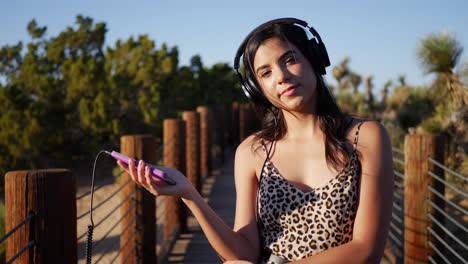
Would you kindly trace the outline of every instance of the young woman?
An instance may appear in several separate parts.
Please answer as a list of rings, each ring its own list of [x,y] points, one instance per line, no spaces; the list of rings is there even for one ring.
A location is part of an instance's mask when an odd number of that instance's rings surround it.
[[[234,228],[227,226],[208,205],[184,176],[176,170],[163,168],[178,184],[170,186],[157,179],[151,178],[149,167],[142,162],[136,167],[131,162],[129,167],[119,162],[120,166],[129,173],[135,181],[156,195],[179,195],[199,222],[212,246],[222,258],[230,263],[378,263],[383,253],[391,215],[393,184],[393,173],[390,140],[385,128],[377,122],[358,119],[344,114],[340,111],[324,81],[325,67],[329,66],[328,55],[319,35],[303,21],[295,19],[278,19],[263,24],[250,33],[240,47],[235,60],[235,69],[239,70],[239,59],[243,56],[245,74],[239,76],[244,89],[252,100],[263,120],[263,129],[245,140],[238,146],[235,158],[236,208]],[[309,40],[307,32],[315,37]]]

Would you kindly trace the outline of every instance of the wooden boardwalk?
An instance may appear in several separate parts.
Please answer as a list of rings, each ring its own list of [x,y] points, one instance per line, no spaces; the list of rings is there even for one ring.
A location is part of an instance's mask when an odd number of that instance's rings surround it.
[[[219,169],[214,171],[213,176],[206,179],[203,185],[202,194],[207,200],[210,205],[228,225],[232,227],[234,223],[235,205],[234,167],[234,149],[226,155],[225,163]],[[169,254],[167,263],[174,264],[202,264],[223,263],[217,255],[206,238],[197,222],[193,216],[189,216],[188,221],[189,232],[180,234],[172,249],[171,253]]]

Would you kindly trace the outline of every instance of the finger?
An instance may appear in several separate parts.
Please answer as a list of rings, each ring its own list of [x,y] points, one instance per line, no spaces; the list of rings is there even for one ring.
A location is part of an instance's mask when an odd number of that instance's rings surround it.
[[[142,160],[140,160],[138,164],[137,172],[138,182],[143,185],[144,183],[145,166],[145,162]]]
[[[147,175],[148,174],[150,173],[149,168],[149,167],[145,165],[144,167],[143,165],[143,171],[141,177],[142,175],[141,181],[142,185],[146,188],[148,188]]]
[[[143,180],[144,185],[146,189],[156,195],[157,195],[157,193],[151,181],[152,174],[151,170],[149,166],[145,166],[145,172]]]
[[[128,165],[123,162],[119,161],[117,161],[117,165],[120,167],[123,172],[129,173],[129,170]]]
[[[128,170],[128,165],[125,163],[119,160],[118,159],[117,164],[124,170]]]
[[[138,183],[137,181],[136,174],[136,170],[135,165],[132,159],[129,159],[128,166],[129,171],[128,171],[133,181],[136,181],[134,182]]]

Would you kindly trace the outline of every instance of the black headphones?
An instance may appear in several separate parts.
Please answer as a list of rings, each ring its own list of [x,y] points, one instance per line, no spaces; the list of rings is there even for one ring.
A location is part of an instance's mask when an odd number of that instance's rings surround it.
[[[311,56],[314,69],[320,74],[322,75],[326,74],[326,67],[330,66],[330,62],[328,54],[324,44],[322,41],[320,36],[316,30],[312,27],[308,26],[307,22],[293,18],[281,18],[279,19],[272,20],[260,25],[251,32],[247,36],[238,48],[234,61],[234,67],[244,92],[255,104],[262,105],[268,108],[271,104],[262,91],[255,83],[255,81],[250,78],[250,74],[247,74],[245,79],[239,71],[240,63],[240,58],[244,55],[247,44],[251,37],[260,31],[274,24],[283,24],[300,25],[302,29],[307,30],[314,36],[308,41],[309,43],[308,47]],[[250,70],[245,69],[246,73]]]

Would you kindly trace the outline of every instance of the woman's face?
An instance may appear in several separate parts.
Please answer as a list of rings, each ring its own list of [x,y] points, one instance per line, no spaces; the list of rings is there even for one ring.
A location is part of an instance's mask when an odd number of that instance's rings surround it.
[[[309,62],[299,49],[291,43],[275,37],[264,41],[259,47],[254,57],[253,70],[258,82],[267,98],[276,106],[284,105],[289,111],[314,111],[315,98],[317,83],[317,79],[312,67]]]

